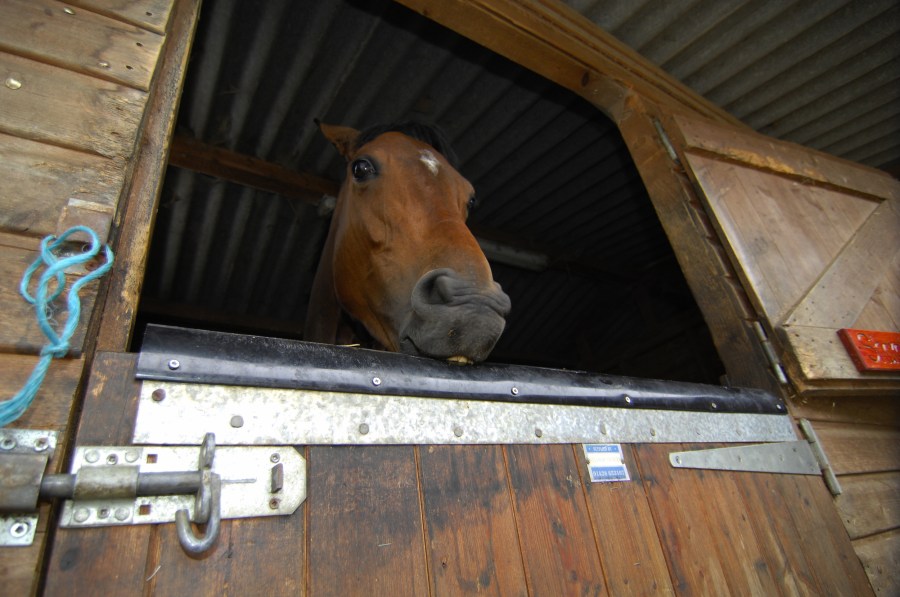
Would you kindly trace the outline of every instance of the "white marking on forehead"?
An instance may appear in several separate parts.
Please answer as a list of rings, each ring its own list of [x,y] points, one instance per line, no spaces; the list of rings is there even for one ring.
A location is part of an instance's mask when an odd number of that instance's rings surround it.
[[[422,163],[430,170],[432,174],[436,176],[439,173],[440,163],[436,157],[431,151],[427,150],[421,150],[419,154],[419,158]]]

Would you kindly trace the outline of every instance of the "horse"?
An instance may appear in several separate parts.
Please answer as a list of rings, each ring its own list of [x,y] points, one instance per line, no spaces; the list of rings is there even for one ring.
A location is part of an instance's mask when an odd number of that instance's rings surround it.
[[[416,122],[379,126],[360,131],[353,128],[317,122],[319,129],[345,159],[347,167],[311,291],[304,334],[304,340],[336,344],[352,343],[354,322],[381,349],[465,364],[485,361],[502,333],[511,304],[509,298],[494,279],[488,261],[465,222],[476,198],[472,185],[454,168],[455,157],[439,130]]]

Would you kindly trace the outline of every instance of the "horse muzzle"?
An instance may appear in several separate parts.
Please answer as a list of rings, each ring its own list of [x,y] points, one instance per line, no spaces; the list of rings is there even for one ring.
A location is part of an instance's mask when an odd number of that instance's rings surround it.
[[[505,318],[511,308],[510,300],[497,283],[492,281],[486,286],[464,279],[451,269],[444,268],[427,272],[414,286],[411,297],[411,311],[401,331],[400,350],[405,353],[462,362],[470,361],[479,362],[487,358],[505,328]]]

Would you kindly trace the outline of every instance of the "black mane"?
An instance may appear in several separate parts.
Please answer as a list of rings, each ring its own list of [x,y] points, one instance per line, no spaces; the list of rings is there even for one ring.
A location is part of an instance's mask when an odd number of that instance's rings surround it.
[[[444,133],[437,127],[413,121],[376,125],[363,130],[358,137],[355,144],[355,150],[385,133],[390,132],[399,132],[429,145],[444,156],[455,169],[457,165],[457,156],[451,147]]]

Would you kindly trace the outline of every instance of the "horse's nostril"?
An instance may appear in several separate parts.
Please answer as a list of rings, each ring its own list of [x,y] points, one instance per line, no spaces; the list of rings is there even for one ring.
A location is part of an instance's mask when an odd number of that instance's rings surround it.
[[[416,285],[413,291],[413,300],[414,306],[418,304],[423,306],[428,305],[445,305],[452,301],[454,294],[454,287],[452,275],[452,270],[444,269],[430,271],[423,276]]]

